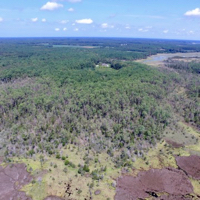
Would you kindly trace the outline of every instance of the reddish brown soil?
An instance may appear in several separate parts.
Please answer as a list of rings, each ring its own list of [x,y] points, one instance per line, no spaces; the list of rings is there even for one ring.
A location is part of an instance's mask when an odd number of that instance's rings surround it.
[[[14,200],[18,199],[23,200],[31,200],[31,198],[26,196],[27,195],[23,192],[18,191],[25,185],[29,183],[32,179],[32,178],[28,172],[27,173],[26,166],[23,164],[11,164],[4,168],[1,165],[0,168],[0,199],[3,200],[10,200],[10,199]]]
[[[59,197],[54,196],[51,196],[47,197],[43,200],[64,200]]]
[[[183,170],[188,175],[195,179],[200,179],[200,156],[192,155],[191,156],[177,157],[176,158],[177,166],[178,164],[179,168]]]
[[[115,200],[135,200],[140,198],[142,199],[153,196],[156,197],[157,193],[161,193],[164,192],[174,196],[181,196],[193,193],[193,188],[188,178],[185,173],[180,170],[170,168],[166,168],[164,169],[152,169],[148,171],[144,171],[139,173],[137,177],[127,176],[122,177],[118,179],[117,186],[117,191],[115,196]],[[165,200],[167,198],[170,200],[170,198],[166,197]]]
[[[185,146],[183,144],[177,143],[171,140],[168,139],[164,140],[174,148],[179,148]]]

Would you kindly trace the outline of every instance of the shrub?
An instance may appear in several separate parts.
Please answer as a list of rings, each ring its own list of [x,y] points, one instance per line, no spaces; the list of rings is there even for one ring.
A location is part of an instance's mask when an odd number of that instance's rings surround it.
[[[83,169],[85,172],[89,172],[90,170],[88,165],[84,165]]]

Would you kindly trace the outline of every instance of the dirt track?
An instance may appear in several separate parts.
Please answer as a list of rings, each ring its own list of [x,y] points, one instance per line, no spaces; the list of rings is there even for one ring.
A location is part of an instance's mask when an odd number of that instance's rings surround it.
[[[139,173],[137,177],[127,176],[122,177],[118,179],[116,197],[115,195],[115,200],[136,200],[140,198],[142,199],[150,197],[158,197],[157,193],[162,193],[164,192],[170,195],[166,196],[161,199],[167,200],[176,199],[182,199],[180,200],[186,199],[188,199],[183,196],[185,195],[193,193],[193,188],[188,177],[187,177],[185,173],[180,170],[170,168],[166,168],[164,169],[152,169],[148,171],[144,171]]]
[[[0,199],[3,200],[19,200],[17,199],[24,200],[31,200],[31,198],[26,196],[27,195],[23,192],[18,191],[25,185],[31,182],[32,178],[28,172],[27,173],[26,166],[23,164],[11,164],[4,168],[1,165],[0,168]]]

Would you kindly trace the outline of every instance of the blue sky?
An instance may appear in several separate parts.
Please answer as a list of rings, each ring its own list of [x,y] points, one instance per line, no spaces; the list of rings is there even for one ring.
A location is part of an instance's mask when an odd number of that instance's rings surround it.
[[[200,0],[170,0],[166,1],[162,0],[92,0],[8,0],[0,0],[0,37],[77,37],[81,36],[94,37],[117,37],[158,38],[181,39],[189,39],[200,40]]]

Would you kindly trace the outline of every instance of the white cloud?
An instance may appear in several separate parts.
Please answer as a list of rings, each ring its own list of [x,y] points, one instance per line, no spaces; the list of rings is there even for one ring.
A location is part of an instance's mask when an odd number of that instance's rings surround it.
[[[194,31],[190,30],[189,33],[190,34],[194,34]]]
[[[170,30],[164,30],[163,33],[167,34],[169,31]]]
[[[77,24],[73,23],[72,22],[72,26],[75,26]]]
[[[75,10],[73,8],[69,8],[68,10],[69,12],[73,12]]]
[[[83,19],[79,20],[76,20],[76,23],[83,24],[92,24],[93,22],[93,20],[91,19]]]
[[[111,25],[107,23],[102,23],[101,26],[102,29],[108,29],[106,28],[113,29],[116,27],[113,25]]]
[[[104,23],[100,25],[102,26],[100,27],[104,28],[108,28],[108,24],[106,23]]]
[[[46,22],[46,19],[44,18],[40,21],[45,22]]]
[[[125,29],[131,29],[130,26],[126,26]]]
[[[148,32],[150,30],[146,29],[140,28],[137,30],[140,32]]]
[[[67,31],[67,30],[66,26],[64,29],[63,27],[63,31]]]
[[[3,20],[2,16],[1,18],[0,16],[0,22],[4,21]]]
[[[187,16],[200,16],[200,8],[195,8],[197,9],[187,11],[184,15]]]
[[[59,4],[55,2],[48,2],[40,8],[42,9],[40,10],[50,10],[50,11],[60,8],[64,7],[63,6],[62,4]]]
[[[69,20],[64,20],[60,21],[61,24],[65,24],[69,22]]]
[[[37,22],[38,20],[38,18],[32,18],[31,21],[33,22]]]
[[[60,28],[55,28],[55,31],[60,31]]]
[[[77,28],[75,28],[74,31],[79,31],[79,29]]]

